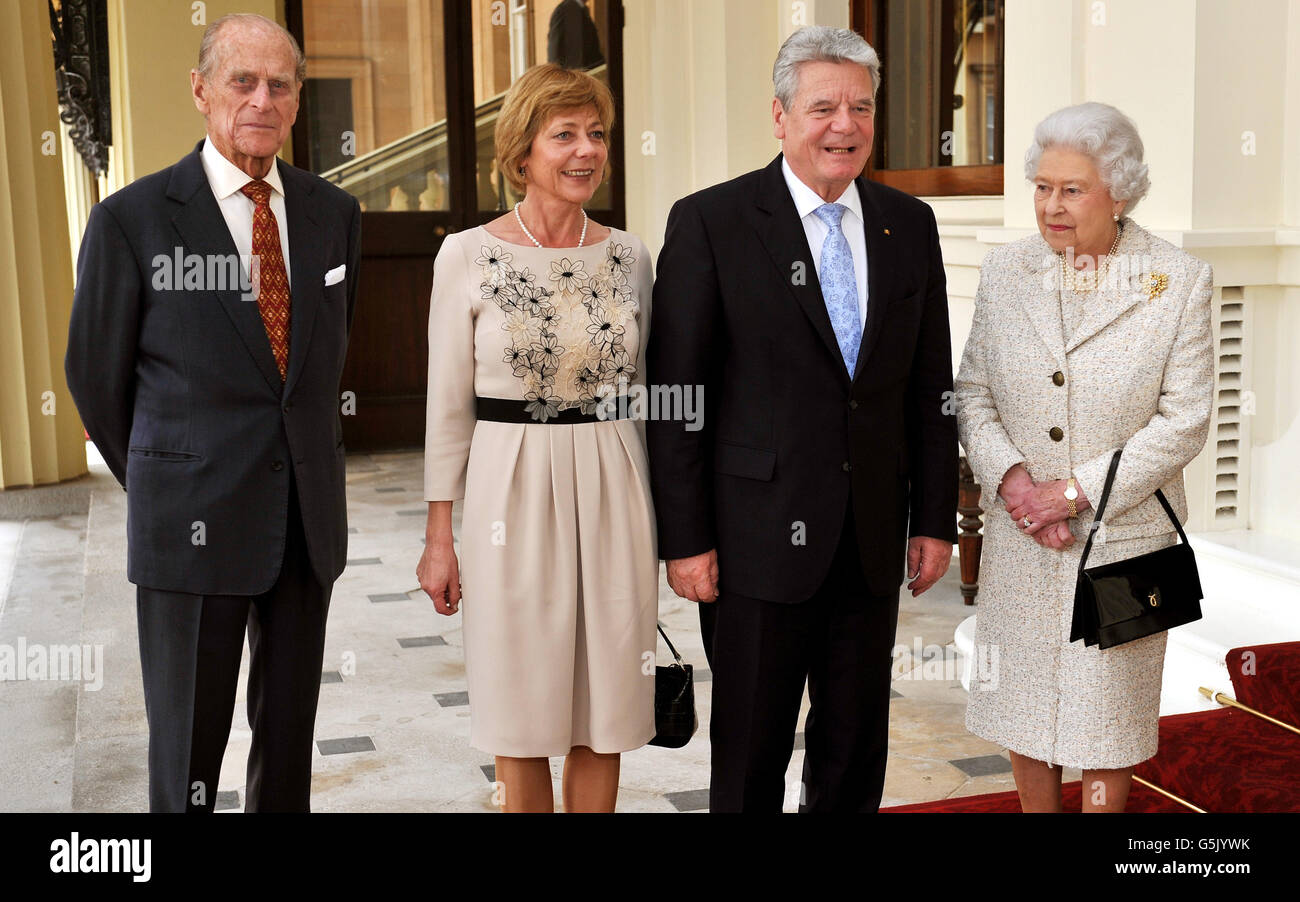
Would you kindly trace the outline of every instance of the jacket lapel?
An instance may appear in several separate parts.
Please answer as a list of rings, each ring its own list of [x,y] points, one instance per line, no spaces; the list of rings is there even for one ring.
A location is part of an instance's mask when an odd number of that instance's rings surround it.
[[[1130,269],[1129,264],[1142,258],[1148,247],[1147,234],[1129,220],[1124,220],[1124,234],[1116,251],[1116,258],[1109,263],[1105,279],[1065,349],[1068,353],[1095,335],[1144,298],[1136,281],[1140,273],[1137,268]]]
[[[320,233],[309,201],[313,190],[312,179],[299,178],[299,172],[281,161],[276,160],[285,190],[285,202],[288,221],[291,297],[289,355],[284,390],[285,397],[289,396],[304,366],[314,321],[322,300],[324,268],[319,244],[312,239]]]
[[[780,274],[780,281],[786,285],[839,365],[847,384],[849,378],[821,292],[816,269],[802,224],[782,172],[782,158],[779,154],[761,174],[759,192],[755,202],[758,213],[756,225],[761,241]]]
[[[1017,294],[1023,307],[1044,345],[1054,358],[1059,369],[1066,369],[1066,354],[1058,288],[1060,281],[1059,261],[1057,256],[1041,238],[1036,242],[1031,242],[1024,252],[1021,261],[1029,280],[1029,290]]]
[[[893,274],[896,268],[890,264],[894,250],[891,246],[896,236],[874,196],[869,179],[861,176],[856,180],[863,212],[868,280],[867,311],[854,377],[855,382],[865,370],[865,364],[874,348],[891,301],[894,289]]]
[[[216,200],[210,189],[199,153],[204,142],[200,141],[193,152],[181,160],[174,168],[167,189],[168,197],[183,205],[171,220],[188,253],[198,255],[206,261],[211,255],[234,256],[238,253]],[[253,361],[273,390],[279,395],[282,387],[280,377],[256,300],[244,300],[238,285],[224,291],[212,291],[231,320]]]

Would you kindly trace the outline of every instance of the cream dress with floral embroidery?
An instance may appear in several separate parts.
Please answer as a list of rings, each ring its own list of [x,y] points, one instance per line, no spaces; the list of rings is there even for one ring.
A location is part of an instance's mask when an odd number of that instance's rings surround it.
[[[656,541],[642,422],[630,419],[564,424],[547,421],[570,407],[594,414],[601,399],[641,384],[653,276],[648,253],[639,238],[615,228],[608,239],[580,248],[541,249],[506,243],[481,227],[447,236],[436,258],[430,315],[425,488],[426,501],[465,499],[459,548],[466,671],[471,712],[471,746],[508,757],[560,756],[579,745],[607,754],[642,747],[655,733],[653,706],[658,580]],[[536,422],[514,423],[475,420],[475,396],[521,401]]]

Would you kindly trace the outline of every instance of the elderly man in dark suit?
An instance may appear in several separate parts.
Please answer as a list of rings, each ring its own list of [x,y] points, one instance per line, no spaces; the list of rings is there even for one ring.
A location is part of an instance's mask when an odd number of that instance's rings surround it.
[[[774,68],[774,131],[783,151],[769,166],[677,201],[670,214],[655,287],[647,372],[650,383],[703,389],[703,430],[664,420],[648,423],[649,456],[661,554],[676,594],[697,602],[713,679],[711,811],[779,810],[805,682],[812,702],[806,725],[801,811],[875,811],[881,799],[887,750],[890,678],[900,585],[906,567],[914,597],[946,573],[956,535],[957,448],[945,279],[934,215],[925,203],[860,177],[870,151],[880,62],[866,42],[850,31],[821,26],[800,29],[783,44]]]
[[[90,436],[128,495],[128,578],[136,584],[139,638],[149,730],[149,796],[153,811],[211,811],[232,718],[245,633],[252,651],[247,699],[252,735],[245,810],[308,810],[314,724],[331,587],[344,568],[347,542],[344,465],[338,391],[356,295],[360,216],[356,200],[317,177],[275,160],[297,114],[306,61],[286,30],[261,16],[233,15],[207,27],[191,82],[195,104],[207,120],[207,138],[178,163],[118,191],[93,208],[81,247],[65,369],[68,383]]]

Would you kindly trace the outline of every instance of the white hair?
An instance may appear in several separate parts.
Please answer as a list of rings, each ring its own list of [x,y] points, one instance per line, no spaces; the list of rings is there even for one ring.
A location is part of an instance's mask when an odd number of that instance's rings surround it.
[[[860,36],[851,30],[824,26],[804,26],[793,32],[781,46],[773,67],[774,94],[784,109],[789,110],[797,93],[799,68],[805,62],[855,63],[867,69],[871,77],[873,99],[881,82],[880,62],[875,50]]]
[[[1125,202],[1124,216],[1130,216],[1134,207],[1149,191],[1148,165],[1143,162],[1144,148],[1136,127],[1132,120],[1115,107],[1103,103],[1089,102],[1063,108],[1052,113],[1036,126],[1032,142],[1025,155],[1025,178],[1030,181],[1035,180],[1043,152],[1053,146],[1083,153],[1092,160],[1112,199]]]
[[[220,68],[222,49],[219,39],[222,32],[226,26],[236,23],[258,27],[277,32],[285,39],[294,57],[295,77],[300,86],[306,79],[306,59],[295,37],[286,29],[277,22],[261,15],[246,13],[233,13],[222,16],[206,27],[201,39],[197,71],[206,79],[211,79]]]

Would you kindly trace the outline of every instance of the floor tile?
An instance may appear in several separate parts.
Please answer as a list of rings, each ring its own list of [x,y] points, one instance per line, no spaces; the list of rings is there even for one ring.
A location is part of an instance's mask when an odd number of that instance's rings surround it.
[[[368,736],[359,736],[335,739],[317,740],[317,747],[322,755],[332,755],[376,751],[372,739]]]
[[[445,639],[441,636],[421,636],[419,637],[399,638],[397,641],[400,647],[405,648],[410,648],[434,646],[444,646],[447,644]]]
[[[706,788],[693,790],[672,792],[666,793],[665,796],[678,812],[685,812],[707,810],[709,803],[709,790]]]
[[[1008,760],[999,755],[985,755],[976,757],[952,760],[949,763],[961,770],[969,776],[973,777],[986,776],[1008,773],[1012,772],[1012,766]]]

